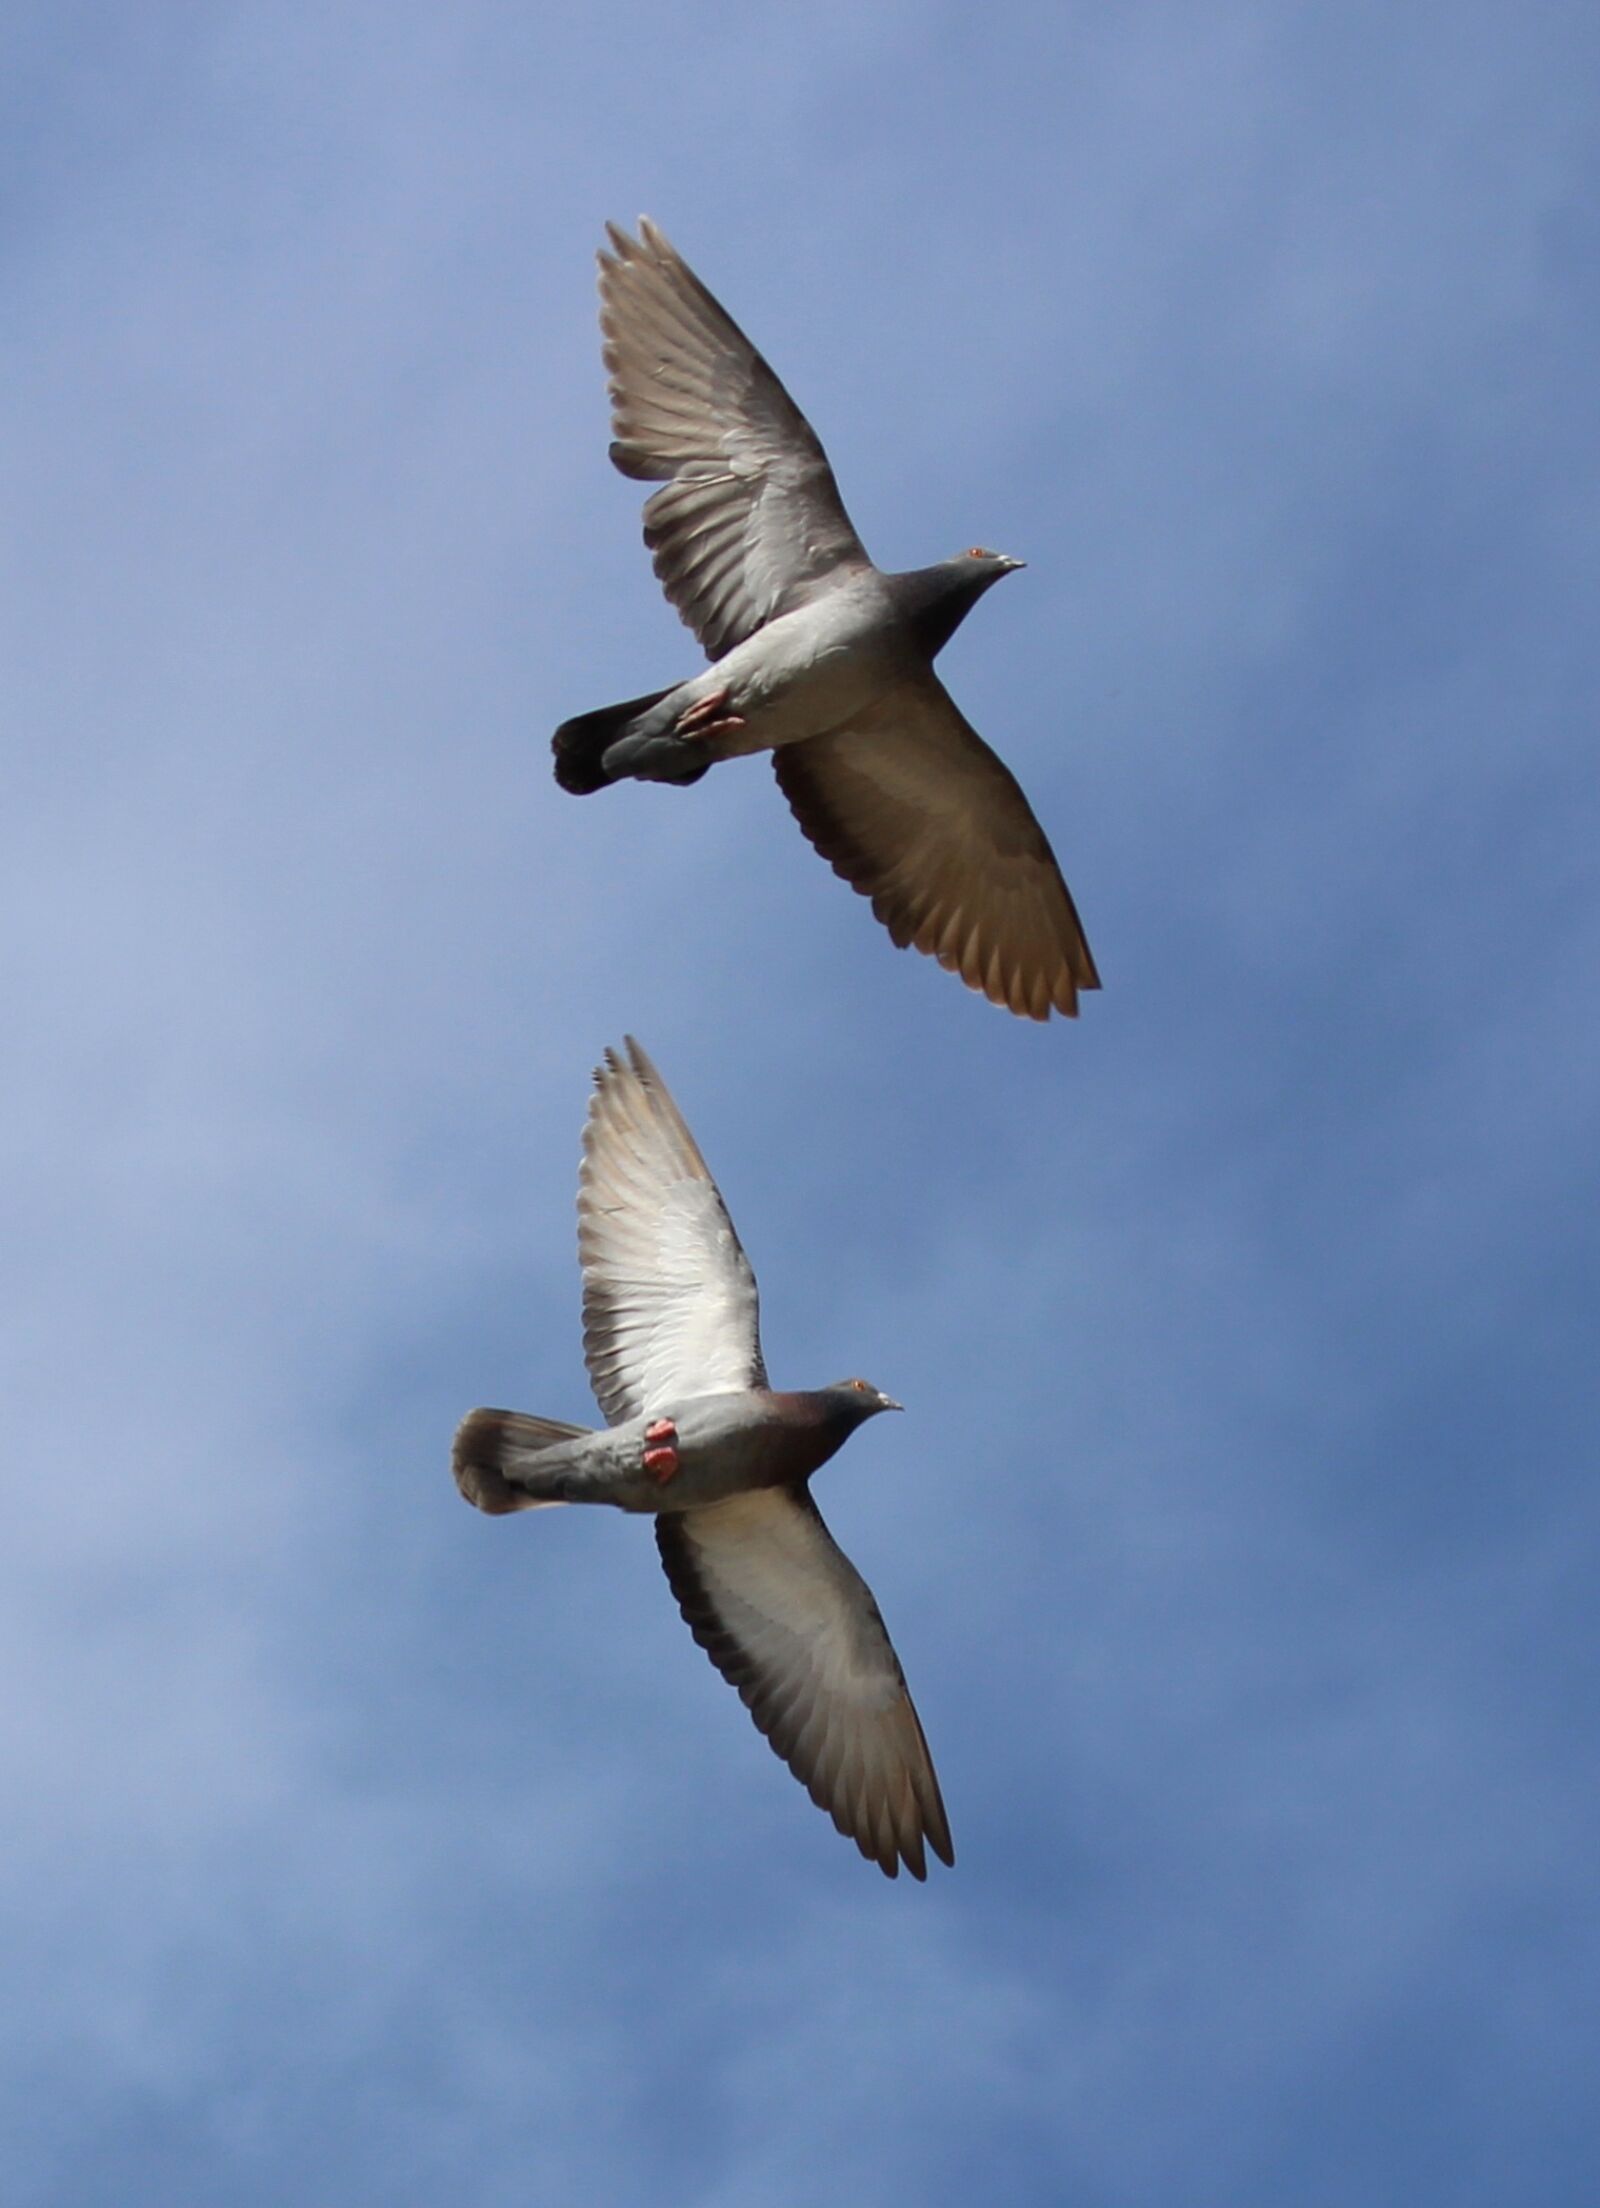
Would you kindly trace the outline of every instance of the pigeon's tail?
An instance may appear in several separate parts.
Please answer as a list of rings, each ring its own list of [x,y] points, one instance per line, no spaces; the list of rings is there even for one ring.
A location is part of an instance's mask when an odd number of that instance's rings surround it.
[[[552,740],[556,779],[563,789],[574,795],[591,794],[614,779],[604,770],[604,754],[625,731],[630,723],[669,694],[666,689],[569,719],[557,729]]]
[[[562,1502],[565,1495],[541,1490],[566,1484],[553,1463],[540,1464],[565,1445],[588,1436],[590,1428],[497,1409],[476,1409],[464,1419],[455,1436],[452,1463],[455,1480],[464,1498],[489,1515],[499,1515]]]

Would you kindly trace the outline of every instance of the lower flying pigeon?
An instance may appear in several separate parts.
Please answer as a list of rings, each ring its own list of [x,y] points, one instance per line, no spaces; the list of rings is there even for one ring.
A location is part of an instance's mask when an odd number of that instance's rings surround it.
[[[985,590],[1025,563],[979,548],[925,569],[889,574],[874,567],[845,511],[823,446],[770,367],[655,226],[641,217],[638,239],[608,225],[612,251],[600,253],[601,318],[615,435],[610,458],[627,477],[663,484],[644,505],[644,537],[665,592],[714,662],[706,674],[564,722],[553,738],[557,782],[579,795],[628,777],[687,784],[727,757],[771,749],[778,781],[806,836],[842,877],[865,896],[898,945],[913,945],[1013,1012],[1040,1020],[1077,1011],[1078,992],[1100,986],[1094,960],[1050,846],[1015,778],[970,726],[933,672],[933,659]]]
[[[455,1435],[452,1469],[464,1497],[494,1515],[560,1503],[601,1503],[654,1516],[658,1548],[672,1591],[695,1638],[751,1710],[756,1725],[839,1829],[891,1878],[901,1865],[925,1879],[924,1841],[947,1866],[955,1858],[928,1746],[872,1592],[831,1537],[809,1493],[809,1479],[869,1417],[902,1407],[860,1378],[797,1394],[770,1390],[760,1345],[756,1280],[713,1179],[685,1122],[646,1053],[629,1038],[624,1058],[608,1051],[587,1116],[578,1210],[586,1367],[608,1427],[598,1430],[502,1410],[473,1410]]]

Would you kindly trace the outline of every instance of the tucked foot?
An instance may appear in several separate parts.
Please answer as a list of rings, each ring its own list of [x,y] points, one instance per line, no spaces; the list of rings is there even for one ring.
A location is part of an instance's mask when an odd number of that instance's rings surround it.
[[[742,731],[747,724],[742,717],[724,712],[732,693],[725,687],[704,697],[681,713],[675,725],[675,732],[679,737],[703,741],[713,740]]]
[[[680,1464],[675,1423],[662,1417],[645,1428],[644,1469],[663,1485],[677,1473]]]

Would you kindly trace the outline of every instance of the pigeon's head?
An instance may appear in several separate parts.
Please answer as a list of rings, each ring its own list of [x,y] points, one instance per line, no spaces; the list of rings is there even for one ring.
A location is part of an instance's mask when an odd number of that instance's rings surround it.
[[[1024,561],[977,546],[933,566],[890,578],[901,612],[930,658],[936,654],[982,595],[1004,576],[1025,566]]]
[[[851,1424],[857,1424],[883,1411],[904,1409],[902,1405],[862,1378],[852,1378],[835,1384],[825,1391],[830,1400],[830,1408]]]
[[[983,574],[986,582],[997,581],[1002,575],[1025,568],[1026,562],[1011,556],[1000,554],[983,547],[970,547],[958,556],[957,564],[966,563],[970,573],[974,568]]]

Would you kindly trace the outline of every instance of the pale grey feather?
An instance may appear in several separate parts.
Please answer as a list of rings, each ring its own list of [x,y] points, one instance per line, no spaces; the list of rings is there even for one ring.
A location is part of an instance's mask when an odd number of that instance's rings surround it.
[[[666,594],[712,659],[718,659],[773,618],[810,602],[843,569],[871,565],[846,512],[820,441],[771,368],[653,223],[641,217],[637,239],[608,224],[612,252],[600,252],[602,327],[613,412],[612,461],[626,476],[665,484],[645,503],[645,538]]]
[[[609,1424],[619,1424],[681,1396],[765,1387],[756,1281],[722,1199],[690,1131],[645,1052],[630,1037],[624,1058],[609,1050],[598,1074],[585,1132],[578,1207],[585,1357],[594,1393]]]

